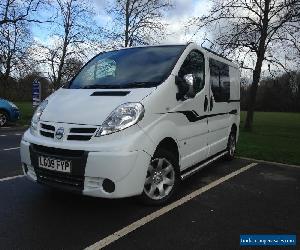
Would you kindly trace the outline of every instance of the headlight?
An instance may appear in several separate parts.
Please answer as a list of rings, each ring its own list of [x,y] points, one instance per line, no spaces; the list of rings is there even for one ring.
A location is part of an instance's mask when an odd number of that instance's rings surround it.
[[[38,123],[42,114],[48,103],[47,99],[46,101],[45,99],[38,107],[35,112],[32,118],[31,123],[31,129],[36,130],[37,128]]]
[[[96,134],[96,138],[97,137],[110,134],[118,131],[123,130],[135,124],[140,121],[143,117],[144,113],[144,108],[142,104],[138,103],[125,103],[116,108],[108,117],[104,122],[101,127]]]

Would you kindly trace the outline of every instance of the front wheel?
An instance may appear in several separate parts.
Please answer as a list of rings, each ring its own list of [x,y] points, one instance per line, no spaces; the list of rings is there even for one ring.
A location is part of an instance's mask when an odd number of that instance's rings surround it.
[[[155,154],[150,163],[148,167],[144,188],[141,198],[142,202],[148,205],[162,205],[170,201],[176,190],[180,182],[180,180],[178,168],[178,164],[176,158],[172,153],[163,149],[159,149]]]
[[[2,111],[0,111],[0,127],[4,126],[7,122],[8,121],[8,117],[6,113],[7,112]]]
[[[236,133],[233,131],[231,131],[231,132],[228,139],[227,150],[226,159],[229,160],[233,160],[235,155],[236,147]]]

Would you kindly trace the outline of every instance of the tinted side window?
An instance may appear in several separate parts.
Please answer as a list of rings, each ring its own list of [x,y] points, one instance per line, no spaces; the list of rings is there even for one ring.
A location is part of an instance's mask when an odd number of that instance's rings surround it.
[[[214,98],[215,102],[227,102],[230,98],[230,84],[229,69],[229,65],[226,64],[213,59],[210,59],[209,63],[210,69],[210,83]]]
[[[205,84],[204,73],[205,65],[204,61],[204,57],[202,53],[198,51],[192,51],[187,57],[184,62],[180,70],[178,75],[183,78],[185,75],[189,74],[193,74],[194,78],[196,82],[196,92],[198,92],[203,89],[203,88]]]

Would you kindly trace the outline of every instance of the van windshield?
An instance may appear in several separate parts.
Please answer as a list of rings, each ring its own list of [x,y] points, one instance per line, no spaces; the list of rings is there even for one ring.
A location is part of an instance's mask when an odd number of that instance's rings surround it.
[[[163,82],[171,72],[181,54],[186,46],[176,45],[172,46],[140,47],[107,52],[100,54],[87,63],[72,81],[68,87],[72,89],[123,88],[147,88],[156,86]]]

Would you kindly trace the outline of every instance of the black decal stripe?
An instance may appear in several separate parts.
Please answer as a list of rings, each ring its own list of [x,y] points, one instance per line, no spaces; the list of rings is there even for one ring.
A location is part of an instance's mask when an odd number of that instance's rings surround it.
[[[231,111],[230,110],[229,114],[237,114],[238,112],[236,109]]]
[[[218,116],[230,114],[227,112],[225,113],[220,113],[207,115],[207,118]]]
[[[199,114],[194,110],[192,110],[193,113],[198,117],[199,117]]]
[[[213,117],[218,116],[232,114],[236,114],[239,112],[236,109],[229,112],[223,113],[212,114],[201,116],[199,116],[197,112],[193,110],[191,111],[179,111],[175,112],[159,113],[160,114],[174,114],[179,113],[185,115],[189,122],[196,122],[204,119]]]
[[[196,112],[190,111],[179,111],[174,113],[180,113],[185,115],[187,119],[191,122],[195,122],[200,120],[205,119],[205,116],[200,117]]]
[[[227,102],[229,103],[236,102],[240,102],[240,100],[228,100]]]
[[[237,110],[233,110],[229,112],[223,113],[212,114],[201,116],[198,115],[196,111],[192,110],[193,111],[185,111],[169,112],[170,113],[180,113],[184,115],[185,115],[189,122],[196,122],[204,119],[213,117],[218,116],[230,114],[237,114]]]

